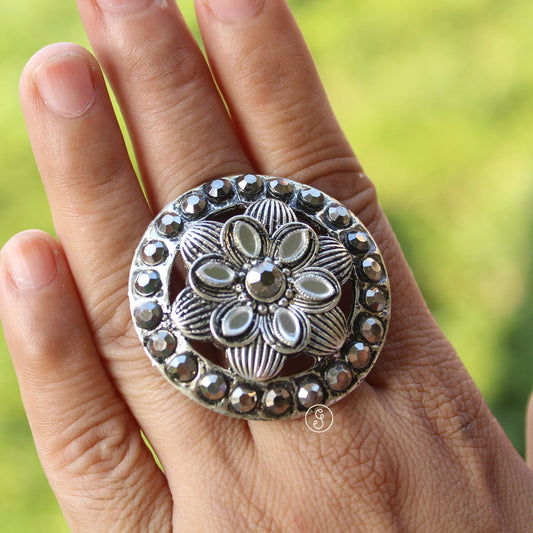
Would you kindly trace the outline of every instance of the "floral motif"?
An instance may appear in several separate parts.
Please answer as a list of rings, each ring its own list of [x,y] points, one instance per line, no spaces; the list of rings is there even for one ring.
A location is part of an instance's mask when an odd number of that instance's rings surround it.
[[[339,242],[330,237],[317,235],[310,226],[298,221],[293,210],[278,200],[267,199],[250,206],[243,215],[234,216],[224,223],[205,220],[193,226],[184,234],[181,244],[181,253],[188,271],[187,285],[177,297],[173,307],[173,319],[182,334],[192,340],[212,340],[225,348],[229,366],[244,378],[260,381],[272,378],[281,370],[286,358],[304,352],[319,358],[333,354],[343,345],[346,335],[346,318],[337,306],[341,295],[341,285],[350,277],[353,267],[349,254]]]

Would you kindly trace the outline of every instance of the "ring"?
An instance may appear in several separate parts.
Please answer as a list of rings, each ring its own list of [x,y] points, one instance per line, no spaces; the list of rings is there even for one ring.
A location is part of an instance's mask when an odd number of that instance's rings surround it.
[[[134,325],[148,357],[166,379],[188,397],[217,412],[236,417],[260,420],[279,420],[303,415],[315,404],[330,405],[351,392],[366,376],[376,361],[384,342],[390,318],[390,286],[383,259],[373,238],[358,218],[345,207],[319,190],[288,179],[249,174],[214,179],[184,194],[166,206],[148,227],[135,253],[130,273],[129,294]],[[187,273],[184,288],[176,291],[175,286]]]

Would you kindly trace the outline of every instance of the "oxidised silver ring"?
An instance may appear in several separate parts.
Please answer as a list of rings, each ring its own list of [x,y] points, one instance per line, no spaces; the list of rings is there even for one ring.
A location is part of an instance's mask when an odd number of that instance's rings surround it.
[[[363,380],[374,364],[383,345],[390,317],[390,288],[383,259],[371,235],[354,214],[330,197],[315,189],[290,180],[250,174],[215,179],[182,195],[166,206],[148,227],[135,253],[130,274],[129,291],[132,314],[137,332],[149,358],[169,382],[189,397],[207,407],[223,414],[250,419],[272,420],[300,416],[315,404],[331,404],[346,395]],[[185,287],[175,296],[170,285],[179,262],[187,271]],[[224,352],[226,362],[218,365],[202,344],[207,342]],[[295,374],[289,375],[290,362],[298,360],[301,364]]]

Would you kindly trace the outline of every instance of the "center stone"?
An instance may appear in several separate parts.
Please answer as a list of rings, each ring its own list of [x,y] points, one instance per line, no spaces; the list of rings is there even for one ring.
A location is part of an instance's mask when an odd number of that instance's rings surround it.
[[[285,278],[280,269],[270,261],[264,261],[252,267],[247,274],[246,279],[246,287],[250,295],[256,299],[265,302],[273,301],[283,294],[286,286],[285,282]]]

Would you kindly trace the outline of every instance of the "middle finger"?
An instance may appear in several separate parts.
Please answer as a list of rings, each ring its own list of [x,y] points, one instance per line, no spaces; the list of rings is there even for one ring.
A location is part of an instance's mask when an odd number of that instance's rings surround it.
[[[133,144],[140,170],[150,202],[156,211],[183,192],[198,185],[209,177],[251,171],[251,166],[238,140],[229,117],[201,53],[174,2],[158,0],[78,0],[79,10],[90,41],[119,101]]]

